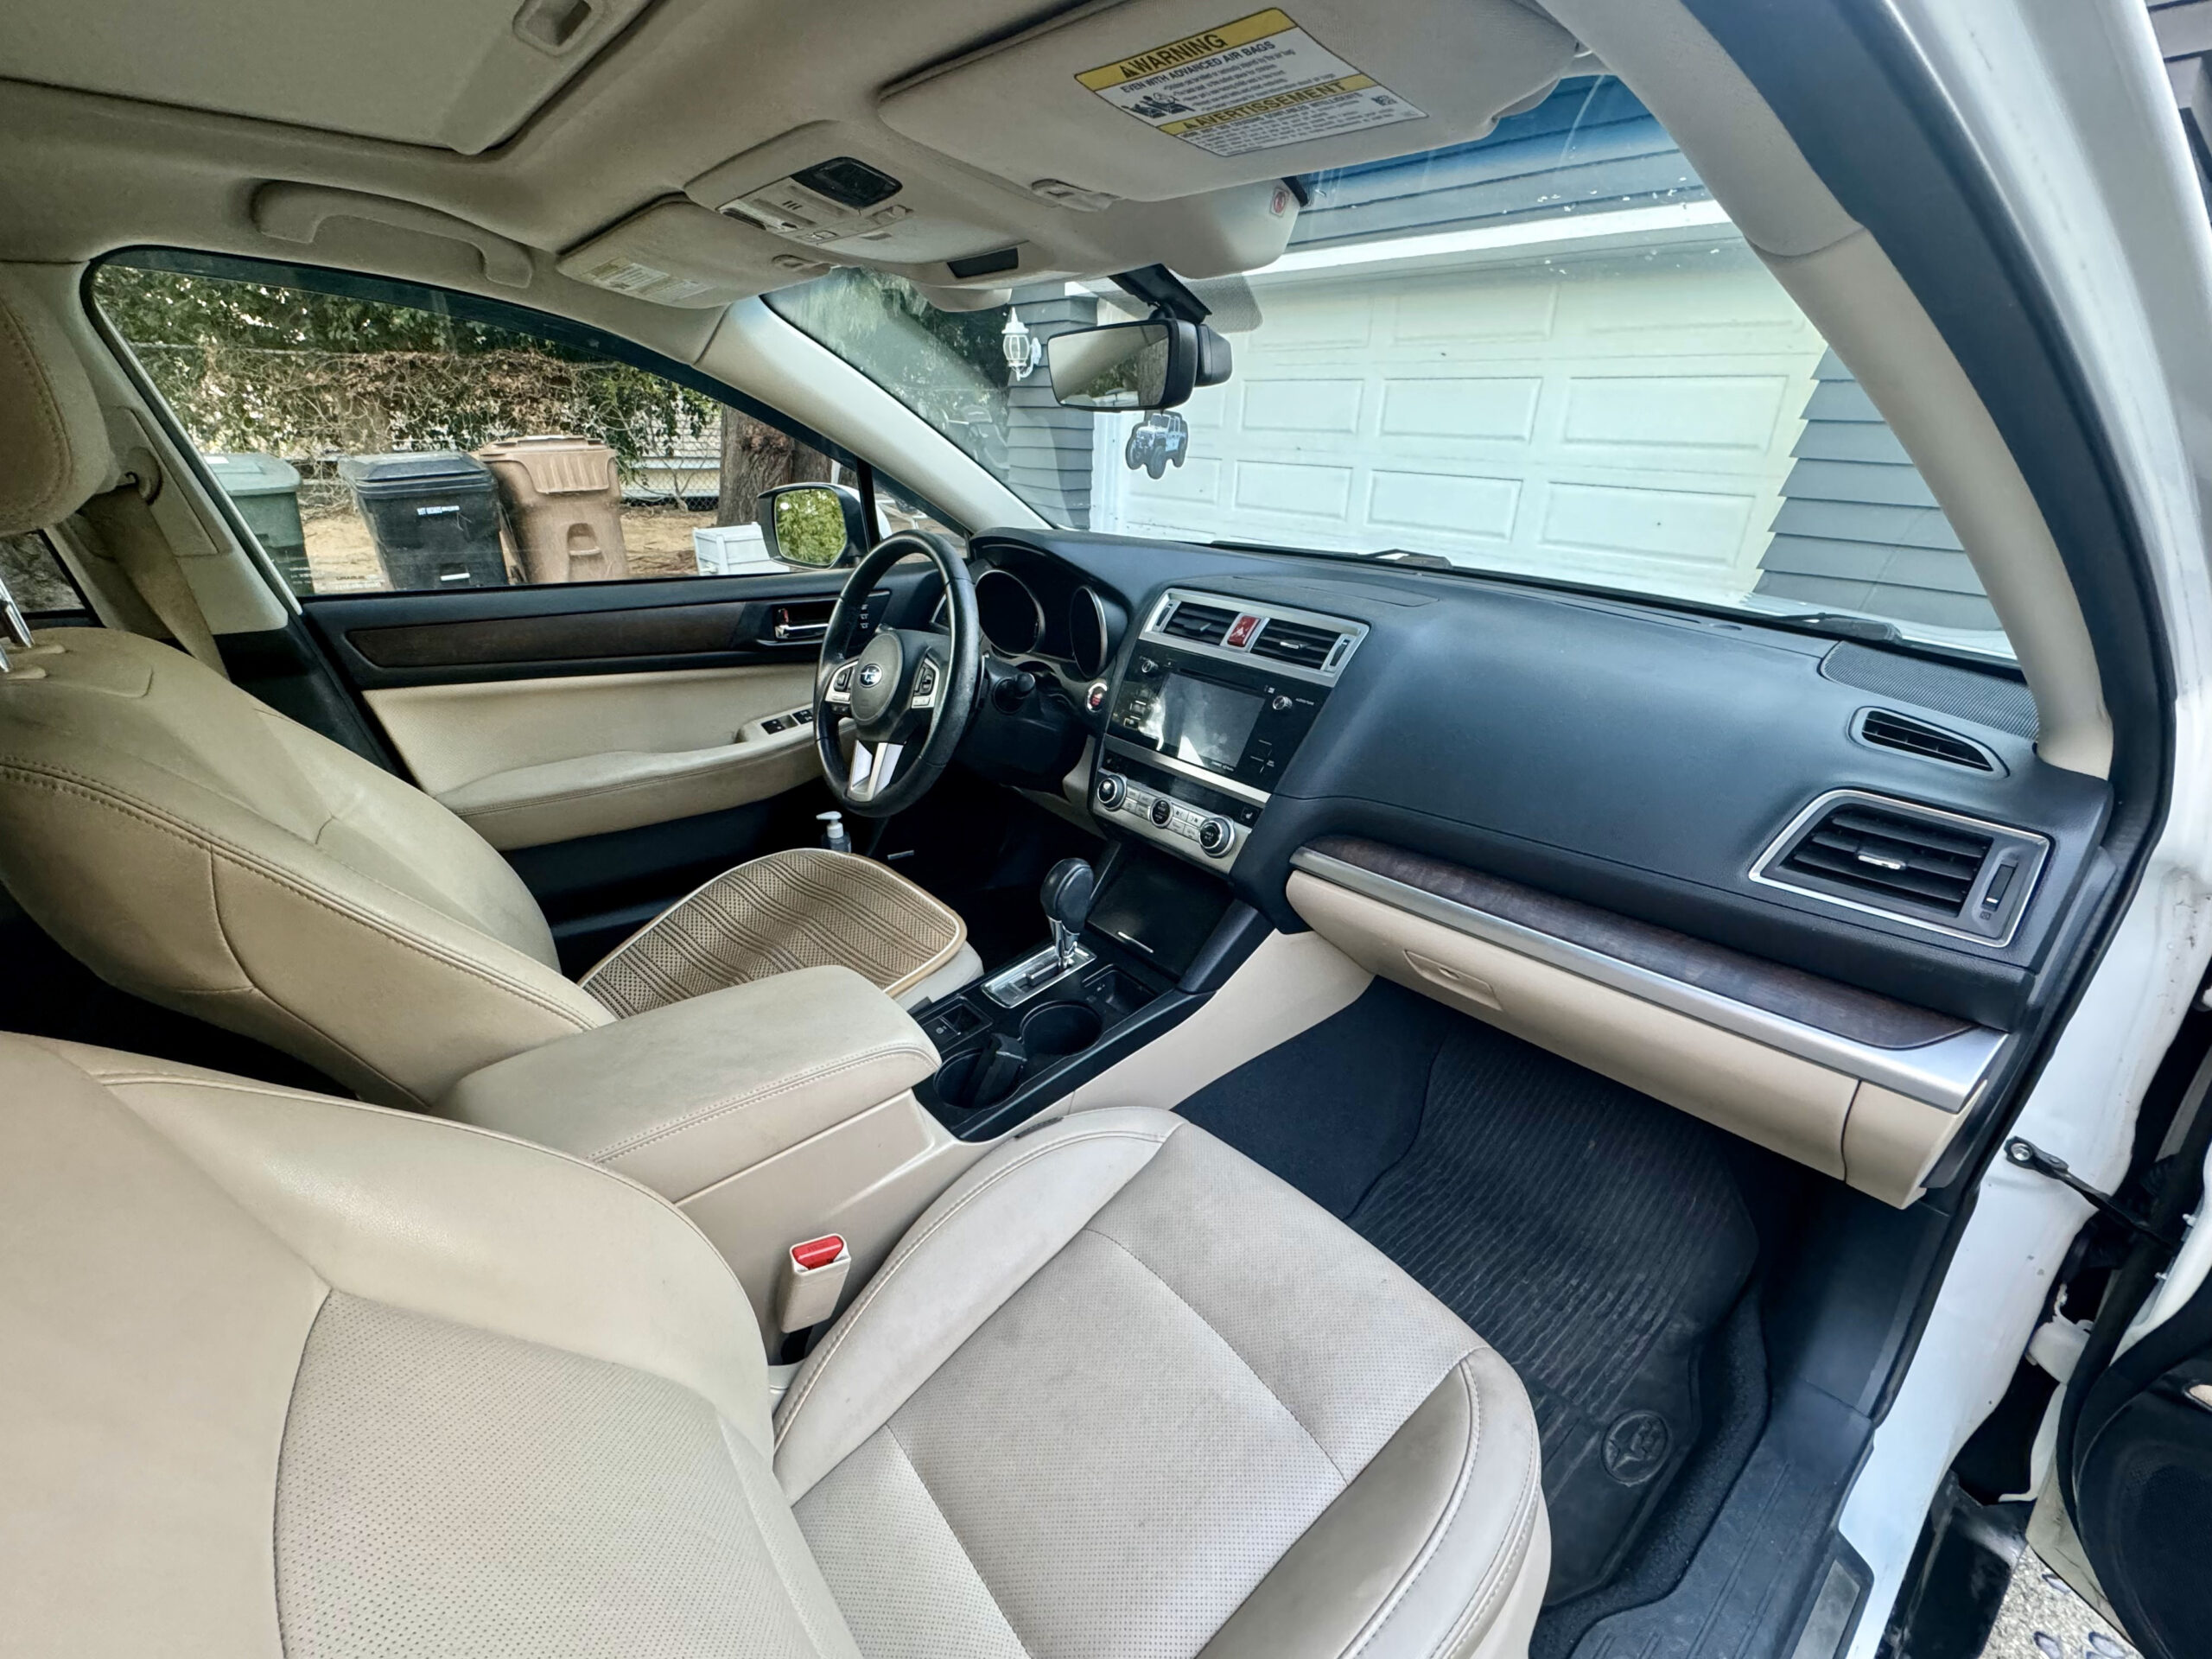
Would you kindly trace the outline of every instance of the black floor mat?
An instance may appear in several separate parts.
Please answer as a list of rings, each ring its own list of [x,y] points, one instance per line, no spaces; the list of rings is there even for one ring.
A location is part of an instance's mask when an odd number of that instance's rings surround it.
[[[1379,982],[1352,1007],[1193,1097],[1181,1110],[1338,1211],[1460,1315],[1516,1368],[1538,1412],[1554,1554],[1549,1602],[1563,1601],[1605,1581],[1704,1431],[1698,1384],[1700,1353],[1742,1292],[1758,1249],[1717,1132],[1698,1121],[1521,1041]]]

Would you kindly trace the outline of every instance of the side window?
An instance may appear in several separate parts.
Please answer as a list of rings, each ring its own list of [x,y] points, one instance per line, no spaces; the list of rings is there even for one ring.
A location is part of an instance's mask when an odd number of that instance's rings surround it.
[[[32,621],[89,619],[89,608],[44,534],[33,532],[12,537],[0,537],[0,578],[18,608]]]
[[[421,306],[338,296],[253,281],[109,263],[95,274],[94,296],[294,590],[302,595],[718,575],[781,574],[791,567],[770,558],[754,518],[761,491],[792,481],[855,482],[849,469],[777,429],[648,371],[543,338],[448,314],[428,295]]]

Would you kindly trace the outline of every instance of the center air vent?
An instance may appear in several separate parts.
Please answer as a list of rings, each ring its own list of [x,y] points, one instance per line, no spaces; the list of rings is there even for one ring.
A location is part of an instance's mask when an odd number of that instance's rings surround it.
[[[1905,921],[2000,944],[2009,939],[2049,850],[2045,838],[1957,815],[1857,791],[1840,791],[1823,798],[1797,820],[1755,868],[1752,879]]]
[[[1234,610],[1205,605],[1185,600],[1179,602],[1159,631],[1167,636],[1208,645],[1220,645],[1237,615]]]
[[[1889,710],[1870,708],[1860,711],[1854,722],[1854,734],[1869,746],[1896,750],[1920,757],[1983,772],[1999,772],[2004,770],[1989,751],[1969,739],[1922,721]]]
[[[1230,595],[1170,588],[1152,605],[1152,621],[1141,632],[1140,639],[1236,664],[1259,677],[1253,688],[1277,696],[1274,683],[1286,676],[1323,685],[1336,684],[1370,630],[1366,623],[1262,601],[1243,600]]]
[[[1276,618],[1268,620],[1250,647],[1254,654],[1307,668],[1321,668],[1344,637],[1338,630],[1308,626]]]

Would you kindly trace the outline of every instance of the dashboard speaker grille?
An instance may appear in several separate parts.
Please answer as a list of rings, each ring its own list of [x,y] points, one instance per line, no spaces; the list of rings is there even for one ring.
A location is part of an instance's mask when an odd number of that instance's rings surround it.
[[[1163,634],[1209,645],[1220,645],[1236,618],[1234,610],[1203,605],[1187,600],[1179,601],[1159,631]]]
[[[1797,841],[1781,861],[1782,869],[1951,918],[1961,916],[1994,845],[1993,836],[1913,815],[1852,801],[1832,809]]]
[[[1307,668],[1319,668],[1325,663],[1343,636],[1338,630],[1316,627],[1277,619],[1269,620],[1251,646],[1254,654]]]

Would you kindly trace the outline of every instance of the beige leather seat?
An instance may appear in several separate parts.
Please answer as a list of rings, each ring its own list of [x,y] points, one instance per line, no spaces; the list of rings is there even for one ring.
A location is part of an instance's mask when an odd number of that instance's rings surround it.
[[[131,633],[73,628],[48,632],[0,677],[0,880],[46,931],[114,986],[288,1050],[373,1101],[427,1105],[467,1073],[556,1037],[712,989],[798,968],[842,963],[910,1004],[951,988],[982,971],[958,915],[884,865],[810,849],[779,854],[732,870],[645,927],[575,985],[562,976],[548,925],[518,875],[474,830],[428,795],[264,705],[185,652]],[[92,386],[57,329],[11,289],[0,287],[0,536],[57,524],[107,484],[113,465]]]
[[[717,1254],[664,1201],[608,1171],[477,1128],[54,1042],[0,1037],[0,1629],[24,1656],[256,1655],[309,1659],[772,1656],[1420,1656],[1523,1655],[1549,1560],[1532,1412],[1513,1372],[1465,1327],[1346,1228],[1204,1133],[1160,1111],[1107,1110],[1050,1123],[997,1149],[928,1211],[799,1374],[772,1424],[764,1361],[744,1295]]]

